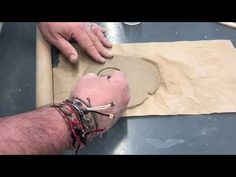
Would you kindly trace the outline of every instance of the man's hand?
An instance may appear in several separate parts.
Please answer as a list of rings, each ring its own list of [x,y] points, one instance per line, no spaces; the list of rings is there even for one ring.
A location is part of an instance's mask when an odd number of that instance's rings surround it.
[[[97,119],[98,127],[101,128],[107,128],[107,129],[111,128],[114,123],[122,116],[125,111],[128,104],[130,98],[129,93],[128,82],[124,74],[119,71],[115,71],[111,76],[110,78],[104,77],[99,77],[94,74],[88,74],[81,78],[78,82],[71,94],[71,96],[79,98],[87,102],[87,98],[89,98],[92,106],[99,106],[111,103],[111,102],[115,102],[115,106],[110,108],[105,111],[101,111],[104,113],[109,114],[114,114],[115,118],[112,120],[105,117],[98,115],[96,121]]]
[[[61,115],[55,108],[44,108],[34,111],[3,118],[0,118],[0,154],[51,154],[60,153],[67,149],[71,146],[71,133]],[[129,102],[128,83],[124,75],[121,72],[117,71],[111,75],[111,78],[103,77],[99,77],[93,74],[87,74],[79,80],[71,94],[71,96],[80,98],[86,101],[88,97],[92,106],[104,105],[108,103],[115,102],[115,106],[110,108],[102,113],[114,114],[115,118],[113,120],[99,116],[95,117],[99,128],[105,128],[108,130],[123,114]]]
[[[112,53],[107,49],[112,47],[112,43],[104,36],[105,29],[94,23],[92,25],[88,25],[91,23],[87,23],[73,22],[75,23],[63,22],[59,23],[53,22],[40,22],[39,25],[40,30],[45,39],[60,50],[62,54],[63,54],[73,63],[77,62],[78,58],[78,54],[71,44],[68,42],[72,39],[74,39],[92,58],[97,61],[103,63],[106,61],[103,57],[108,57],[108,58],[112,57]]]

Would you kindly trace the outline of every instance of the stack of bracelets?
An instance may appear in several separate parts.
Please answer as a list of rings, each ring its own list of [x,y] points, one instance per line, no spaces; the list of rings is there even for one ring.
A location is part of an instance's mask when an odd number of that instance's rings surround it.
[[[60,103],[52,106],[56,108],[62,116],[66,123],[71,133],[72,141],[72,147],[76,147],[77,145],[76,154],[77,154],[79,149],[83,148],[86,144],[92,141],[97,135],[102,133],[108,129],[104,128],[98,128],[98,125],[96,120],[97,118],[97,114],[104,116],[113,120],[114,116],[113,114],[105,114],[97,111],[100,110],[104,110],[109,108],[115,105],[115,103],[113,102],[109,104],[103,106],[91,107],[90,102],[88,98],[89,105],[85,103],[86,102],[82,100],[74,97],[72,97]]]

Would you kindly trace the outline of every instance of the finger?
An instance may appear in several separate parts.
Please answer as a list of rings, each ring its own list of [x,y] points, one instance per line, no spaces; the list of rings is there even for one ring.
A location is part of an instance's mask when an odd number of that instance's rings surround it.
[[[80,45],[92,58],[98,62],[103,63],[105,62],[105,60],[98,52],[93,42],[89,37],[86,32],[86,31],[83,32],[86,34],[75,35],[74,37],[78,44],[80,44]]]
[[[66,56],[67,60],[68,58],[70,62],[74,63],[78,61],[78,56],[77,52],[71,44],[66,40],[62,37],[58,37],[54,43],[55,46],[59,49],[62,54]]]
[[[78,85],[84,82],[86,82],[86,86],[88,83],[89,85],[88,80],[92,80],[97,77],[96,74],[92,73],[88,73],[84,75],[78,80],[77,79],[76,85]]]
[[[102,43],[105,47],[107,47],[111,48],[112,47],[112,43],[107,39],[101,31],[101,30],[94,28],[92,28],[97,37]]]
[[[120,71],[117,71],[113,72],[112,78],[113,77],[118,80],[120,81],[124,81],[126,85],[127,84],[128,86],[128,79],[125,73],[124,73]]]
[[[97,77],[97,75],[93,73],[88,73],[82,77],[90,78]]]
[[[90,38],[93,42],[97,50],[102,56],[110,58],[113,56],[111,52],[112,51],[110,51],[102,45],[101,41],[100,41],[94,33],[93,31],[88,28],[86,29],[87,31],[87,33]]]
[[[92,73],[87,73],[87,74],[82,76],[79,81],[80,82],[86,80],[86,84],[89,84],[87,82],[92,79],[96,78],[97,77],[96,74]]]
[[[106,31],[106,29],[95,23],[93,23],[93,27],[94,26],[93,28],[97,28],[102,32],[105,33]]]
[[[115,77],[119,77],[126,78],[125,74],[123,72],[116,70],[112,73],[111,77],[112,75],[113,79]]]
[[[116,83],[121,83],[119,82],[123,83],[123,81],[125,85],[128,85],[128,81],[126,76],[123,72],[119,71],[114,71],[111,75],[111,76],[110,80],[114,81]]]

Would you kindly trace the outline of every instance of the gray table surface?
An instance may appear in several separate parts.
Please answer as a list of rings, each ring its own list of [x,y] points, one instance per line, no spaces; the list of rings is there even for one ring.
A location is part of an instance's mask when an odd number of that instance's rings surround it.
[[[236,114],[232,113],[227,113],[223,114],[216,114],[192,116],[156,116],[122,119],[108,132],[100,138],[96,138],[93,142],[80,152],[80,154],[236,154]],[[0,87],[0,116],[4,116],[14,114],[31,110],[35,108],[35,23],[4,23],[2,31],[0,35],[0,78],[1,82]],[[165,42],[170,41],[193,40],[230,39],[236,47],[236,30],[214,23],[142,23],[137,26],[127,26],[120,23],[99,23],[107,29],[107,37],[114,43],[151,42]],[[64,154],[72,154],[72,151],[68,151]]]

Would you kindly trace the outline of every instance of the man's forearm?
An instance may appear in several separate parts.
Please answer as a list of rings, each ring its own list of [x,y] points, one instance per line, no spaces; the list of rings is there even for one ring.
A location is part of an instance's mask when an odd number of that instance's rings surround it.
[[[69,148],[70,144],[70,133],[65,122],[58,111],[53,108],[46,108],[38,110],[13,116],[2,118],[0,120],[0,154],[55,154],[60,153]]]

